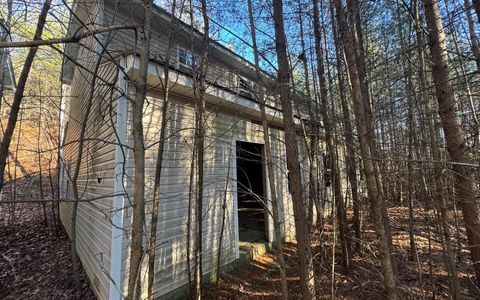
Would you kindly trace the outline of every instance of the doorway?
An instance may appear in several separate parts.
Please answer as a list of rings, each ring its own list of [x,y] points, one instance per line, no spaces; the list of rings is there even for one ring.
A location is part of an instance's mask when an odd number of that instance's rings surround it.
[[[239,241],[248,242],[267,242],[267,219],[265,195],[265,172],[263,154],[263,144],[236,141],[236,148],[237,196],[237,208],[239,236]]]

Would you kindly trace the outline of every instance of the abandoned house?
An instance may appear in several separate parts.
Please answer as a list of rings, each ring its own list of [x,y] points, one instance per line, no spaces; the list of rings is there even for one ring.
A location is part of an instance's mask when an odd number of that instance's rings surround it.
[[[78,159],[78,145],[82,119],[88,115],[78,180],[78,186],[81,199],[92,200],[79,202],[76,220],[77,253],[94,292],[99,299],[122,299],[126,289],[129,259],[131,210],[134,165],[132,148],[131,105],[127,97],[135,95],[135,81],[138,77],[140,40],[133,29],[123,29],[85,38],[67,46],[62,75],[64,87],[63,145],[62,150],[61,195],[64,200],[60,208],[62,222],[71,237],[73,199],[71,179]],[[212,41],[209,47],[210,60],[207,77],[207,124],[204,172],[203,271],[205,275],[216,272],[222,219],[225,225],[221,245],[221,266],[226,266],[239,259],[241,242],[273,243],[272,219],[269,213],[269,189],[264,158],[264,142],[259,105],[255,99],[253,82],[256,77],[253,65],[219,43]],[[194,265],[188,262],[187,248],[192,253],[193,242],[189,235],[188,221],[192,216],[193,201],[190,194],[192,153],[195,119],[193,94],[192,90],[195,54],[201,47],[202,33],[176,18],[174,45],[170,54],[169,77],[171,84],[162,175],[161,179],[154,293],[156,298],[171,298],[188,284],[188,268]],[[148,90],[143,119],[146,154],[146,177],[147,225],[151,206],[161,118],[163,66],[165,59],[171,15],[159,7],[154,7],[151,58],[148,68]],[[96,1],[77,1],[69,25],[69,36],[93,26],[106,26],[122,24],[142,24],[144,11],[139,1],[100,0]],[[274,175],[279,201],[283,236],[287,239],[294,237],[293,209],[289,192],[281,112],[274,100],[267,103],[266,111],[269,124],[275,170]],[[87,112],[87,102],[93,100],[91,109]]]

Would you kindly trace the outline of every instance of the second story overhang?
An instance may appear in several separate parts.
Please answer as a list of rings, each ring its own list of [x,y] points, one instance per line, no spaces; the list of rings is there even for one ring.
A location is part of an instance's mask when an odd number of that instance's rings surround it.
[[[214,82],[207,82],[207,87],[205,100],[208,105],[217,107],[230,112],[240,115],[245,118],[249,118],[258,121],[262,120],[260,104],[257,100],[244,97],[234,90],[231,90],[226,87],[220,86]],[[191,75],[173,68],[169,68],[169,92],[189,98],[194,102],[194,81]],[[150,88],[154,88],[162,89],[165,76],[164,65],[151,59],[148,66],[147,83]],[[126,72],[132,81],[137,81],[139,74],[140,56],[130,54],[126,56]],[[281,109],[267,104],[265,108],[266,118],[268,123],[274,126],[283,127],[282,114]],[[295,120],[299,123],[301,121]]]

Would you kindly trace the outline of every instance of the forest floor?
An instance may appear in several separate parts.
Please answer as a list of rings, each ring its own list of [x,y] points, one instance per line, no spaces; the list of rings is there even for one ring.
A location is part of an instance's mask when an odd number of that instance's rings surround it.
[[[401,299],[449,299],[449,293],[448,274],[443,262],[441,238],[433,229],[436,223],[433,216],[428,216],[426,221],[424,212],[420,209],[415,210],[414,225],[418,260],[413,261],[409,260],[410,250],[408,227],[408,209],[404,207],[396,207],[388,209],[391,220],[393,239],[398,267],[398,278],[397,282]],[[332,283],[332,243],[333,225],[326,225],[324,232],[315,234],[314,263],[316,267],[321,291],[319,299],[385,299],[385,295],[379,258],[375,240],[375,233],[371,225],[367,225],[363,230],[364,238],[361,255],[356,254],[352,257],[350,267],[346,269],[341,266],[343,258],[341,251],[337,244],[335,248],[335,270]],[[217,284],[210,284],[205,288],[206,299],[279,299],[281,295],[280,276],[275,264],[275,256],[270,253],[236,270],[222,276]],[[463,249],[457,252],[457,265],[460,282],[465,299],[480,299],[480,290],[474,283],[475,279],[468,252]],[[286,244],[285,251],[290,299],[301,299],[300,291],[299,272],[295,244]],[[458,223],[458,237],[462,240],[462,244],[466,246],[465,233],[463,225]],[[458,246],[455,227],[452,227],[452,242],[454,246]],[[430,225],[430,240],[428,231],[427,221]],[[453,210],[450,215],[453,219]]]
[[[55,228],[49,203],[46,207],[47,217],[47,225],[45,222],[42,205],[35,203],[16,204],[15,221],[10,225],[8,221],[11,204],[0,204],[0,299],[10,300],[37,299],[76,299],[89,300],[95,298],[88,286],[83,271],[81,275],[81,291],[76,291],[71,260],[70,241],[64,229],[60,224]],[[30,200],[39,198],[38,189],[32,187],[35,181],[29,180],[22,180],[18,190],[20,198]],[[8,191],[2,195],[4,199],[9,199]]]
[[[35,204],[18,204],[16,208],[16,220],[12,225],[8,225],[9,205],[0,205],[0,299],[94,299],[82,272],[82,289],[78,292],[75,287],[70,255],[70,242],[62,226],[55,227],[52,221],[50,209],[47,205],[48,225],[45,225],[42,206]],[[389,208],[398,268],[398,283],[401,299],[448,299],[449,292],[447,271],[443,264],[441,238],[436,232],[434,216],[426,216],[421,209],[415,210],[414,224],[418,261],[409,261],[408,209],[404,207]],[[341,266],[343,257],[339,245],[335,246],[335,267],[332,287],[332,254],[333,226],[328,224],[323,232],[315,232],[313,249],[322,299],[384,299],[384,291],[376,241],[372,225],[366,224],[363,231],[362,255],[353,254],[350,267],[346,269]],[[231,272],[222,276],[217,284],[209,284],[204,288],[205,299],[278,299],[281,291],[279,273],[275,265],[275,257],[271,254],[266,254],[258,259]],[[466,299],[480,299],[480,289],[475,286],[471,264],[466,248],[457,252],[457,266],[463,293]],[[286,259],[288,268],[287,273],[291,299],[300,299],[299,272],[295,244],[287,244],[285,248]],[[458,249],[457,237],[461,239],[461,244],[466,246],[464,227],[459,223],[458,236],[452,225],[452,243]],[[25,187],[27,192],[36,190]],[[451,214],[453,224],[453,212]]]

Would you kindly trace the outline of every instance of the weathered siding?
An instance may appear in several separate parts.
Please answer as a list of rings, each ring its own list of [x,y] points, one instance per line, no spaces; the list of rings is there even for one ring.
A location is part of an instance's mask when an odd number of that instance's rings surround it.
[[[78,183],[82,200],[103,197],[98,200],[79,203],[77,222],[77,251],[96,295],[101,299],[108,299],[110,282],[109,276],[112,235],[112,197],[114,192],[116,165],[119,148],[116,144],[117,94],[113,88],[117,80],[118,69],[115,64],[103,62],[99,70],[100,78],[95,86],[94,101],[87,125],[86,138]],[[192,99],[172,95],[169,115],[160,194],[155,282],[154,291],[158,297],[188,283],[187,249],[193,250],[193,238],[188,239],[187,219],[190,211],[193,219],[193,198],[189,206],[190,168],[192,157],[194,120],[195,116]],[[207,273],[215,270],[219,248],[219,239],[223,200],[227,204],[221,256],[223,265],[238,258],[238,230],[236,220],[235,144],[237,140],[265,144],[261,125],[238,113],[224,111],[209,104],[207,112],[207,130],[205,158],[203,241],[203,271]],[[92,37],[81,41],[86,47],[79,46],[77,61],[86,69],[74,67],[69,94],[69,104],[68,123],[63,151],[65,166],[69,165],[69,173],[73,175],[77,156],[80,127],[91,88],[92,76],[87,70],[93,70],[98,57],[91,49],[102,50]],[[161,118],[161,98],[158,93],[151,92],[146,102],[144,118],[146,157],[146,189],[147,205],[146,222],[148,231]],[[287,239],[295,236],[292,204],[288,188],[285,148],[283,142],[283,131],[271,128],[270,132],[275,168],[274,176],[282,214],[282,229]],[[131,208],[134,166],[132,152],[127,149],[124,180],[127,196],[124,200],[122,254],[122,288],[125,293],[129,260]],[[124,30],[114,33],[102,34],[101,41],[106,44],[111,57],[135,50],[138,45],[133,30]],[[210,82],[235,91],[237,74],[242,72],[211,60],[208,77]],[[99,12],[104,24],[127,24],[139,18],[124,8],[117,13],[106,4]],[[165,52],[167,39],[160,29],[153,34],[152,57],[162,62]],[[61,204],[61,219],[69,234],[71,230],[71,217],[72,203]],[[62,193],[68,201],[73,199],[71,185],[67,188],[69,181],[64,175]],[[133,147],[131,120],[127,117],[126,144]],[[172,66],[176,65],[176,45],[172,57]],[[128,86],[128,92],[134,96],[134,86]],[[87,14],[95,16],[95,8]],[[184,41],[180,43],[184,48],[189,48]],[[273,237],[271,225],[269,237]],[[218,85],[208,91],[219,89]],[[142,282],[147,278],[142,273]]]
[[[253,82],[256,78],[252,77],[253,67],[245,62],[239,67],[228,66],[211,54],[207,75],[207,80],[210,84],[231,90],[236,92],[238,86],[237,75],[241,75]],[[140,33],[133,30],[122,30],[108,34],[103,34],[103,40],[109,51],[114,56],[129,53],[135,53],[139,54],[141,50],[141,42],[139,38]],[[105,25],[135,24],[143,22],[143,15],[138,12],[139,4],[124,3],[120,3],[117,8],[112,7],[108,0],[103,7],[103,21]],[[153,29],[150,56],[159,63],[165,61],[168,44],[168,38],[169,22],[166,18],[164,13],[154,13],[153,18]],[[177,69],[177,52],[179,47],[188,50],[192,49],[189,36],[190,33],[188,27],[186,32],[178,27],[184,27],[177,21],[174,44],[170,56],[170,66]],[[223,60],[228,61],[240,59],[232,54],[223,54]],[[196,44],[197,57],[199,55],[199,46],[197,41]],[[233,58],[225,57],[229,55]]]
[[[66,171],[73,177],[78,157],[78,142],[83,117],[85,113],[91,89],[95,89],[92,108],[88,119],[85,138],[79,171],[78,185],[81,201],[78,206],[76,235],[77,239],[77,253],[88,277],[94,292],[101,299],[107,299],[110,281],[107,275],[110,265],[111,221],[111,196],[113,192],[115,160],[115,138],[114,134],[115,122],[116,100],[110,83],[115,83],[117,70],[113,64],[104,63],[99,67],[96,85],[92,88],[93,78],[92,72],[99,58],[92,50],[99,47],[92,37],[83,40],[78,52],[77,61],[82,67],[76,67],[73,72],[72,83],[66,96],[69,108],[66,114],[65,119],[68,123],[63,146],[63,160],[64,164],[61,196],[67,200],[60,205],[60,216],[68,234],[72,236],[71,227],[72,205],[73,196],[71,182]],[[95,15],[95,7],[89,7],[89,14]],[[93,198],[101,198],[94,201],[84,201]]]
[[[189,188],[193,141],[194,113],[193,103],[188,99],[172,96],[170,105],[162,175],[160,191],[161,195],[159,209],[156,268],[154,293],[159,296],[180,287],[188,282],[187,247],[193,252],[193,238],[188,244],[187,222],[189,210]],[[216,269],[219,238],[223,212],[222,207],[226,195],[225,227],[222,245],[222,266],[236,259],[238,254],[237,227],[234,207],[236,189],[235,176],[235,141],[239,140],[264,144],[261,126],[229,113],[210,108],[208,113],[205,160],[204,197],[204,207],[205,217],[203,223],[203,270],[206,274]],[[148,98],[145,109],[144,122],[146,153],[146,187],[147,205],[151,205],[160,126],[162,101],[159,94],[152,93]],[[288,189],[286,165],[282,131],[271,128],[275,167],[278,169],[275,173],[277,192],[285,209],[283,228],[286,236],[294,237],[293,215]],[[127,232],[124,239],[123,281],[125,286],[127,277],[130,240]],[[125,215],[125,227],[128,231],[128,225],[131,221],[131,207]],[[127,165],[127,173],[133,175],[133,160],[128,160]],[[149,207],[147,213],[147,229],[149,222]],[[193,198],[190,211],[193,218]],[[133,182],[129,182],[130,191]],[[191,231],[193,235],[193,219]],[[132,144],[130,131],[130,142]]]

